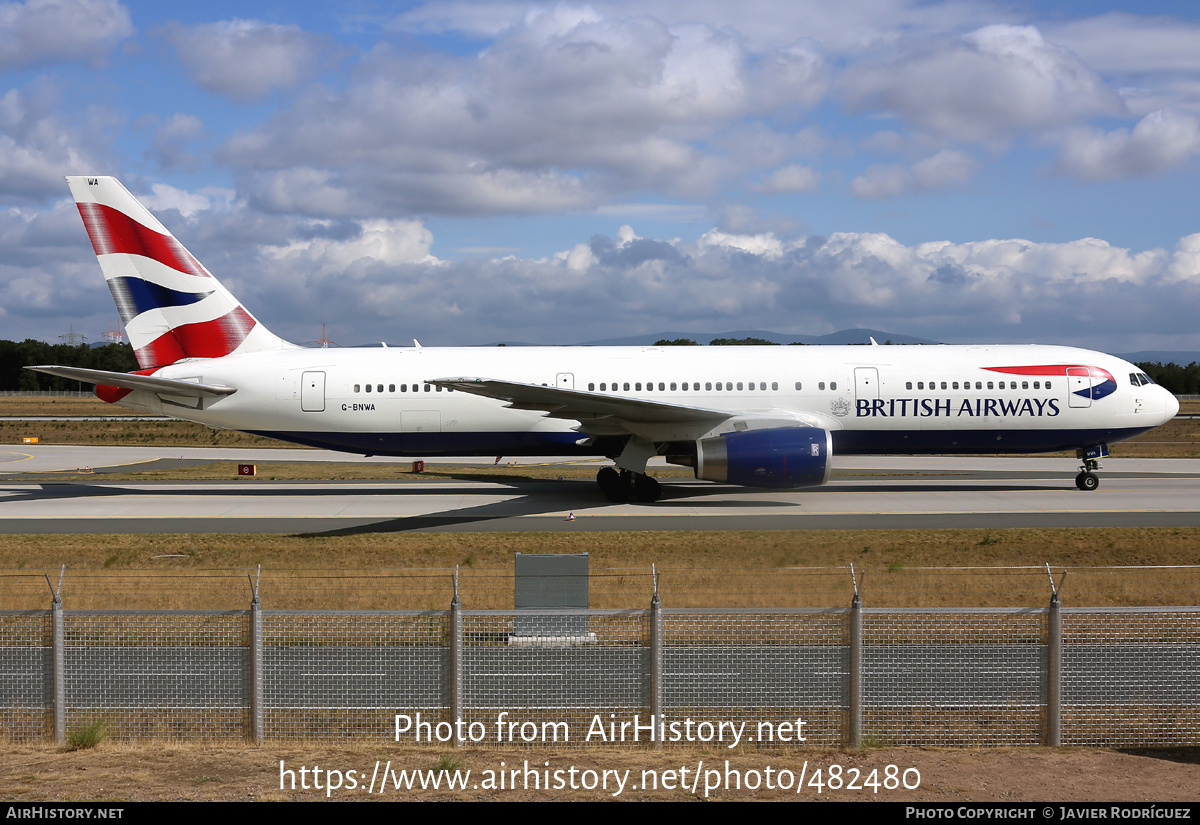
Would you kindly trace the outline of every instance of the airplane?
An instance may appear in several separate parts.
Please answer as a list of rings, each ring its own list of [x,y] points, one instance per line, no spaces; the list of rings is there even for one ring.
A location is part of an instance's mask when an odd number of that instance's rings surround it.
[[[141,368],[130,374],[48,365],[29,369],[95,384],[100,399],[139,410],[315,447],[369,455],[403,456],[568,455],[612,458],[596,477],[601,490],[612,501],[655,502],[662,488],[645,470],[651,457],[693,468],[695,478],[752,487],[798,489],[827,483],[834,454],[1021,453],[1074,450],[1082,463],[1075,483],[1080,490],[1097,489],[1099,462],[1110,444],[1145,432],[1175,417],[1179,401],[1132,364],[1099,352],[1060,346],[1020,345],[967,346],[551,347],[427,347],[307,348],[285,341],[266,329],[115,177],[66,178]]]

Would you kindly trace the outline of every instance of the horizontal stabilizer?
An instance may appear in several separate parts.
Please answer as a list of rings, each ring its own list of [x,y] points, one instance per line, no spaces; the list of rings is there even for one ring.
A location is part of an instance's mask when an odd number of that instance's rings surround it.
[[[222,385],[214,385],[117,372],[51,365],[52,366],[28,366],[27,369],[64,378],[95,384],[99,386],[112,386],[134,391],[143,391],[187,397],[208,398],[227,396],[237,392],[235,388]]]

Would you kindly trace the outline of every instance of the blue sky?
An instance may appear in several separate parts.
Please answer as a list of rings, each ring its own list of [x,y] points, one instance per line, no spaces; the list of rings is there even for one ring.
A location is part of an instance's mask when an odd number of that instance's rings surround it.
[[[117,319],[62,178],[69,174],[117,174],[270,329],[299,342],[318,338],[322,322],[341,343],[477,344],[500,340],[563,343],[664,331],[758,329],[815,334],[861,325],[945,341],[1074,343],[1112,351],[1200,348],[1200,180],[1200,25],[1192,3],[801,2],[485,2],[276,4],[34,0],[0,4],[0,337],[55,339],[71,325],[94,340]]]

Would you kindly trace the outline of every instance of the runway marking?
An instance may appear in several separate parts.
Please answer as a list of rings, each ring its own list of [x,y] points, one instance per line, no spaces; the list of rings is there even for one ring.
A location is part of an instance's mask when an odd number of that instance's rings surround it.
[[[15,460],[7,460],[3,463],[17,463],[21,461],[29,460],[35,457],[31,454],[27,454],[13,451],[3,451],[3,455],[25,456]]]

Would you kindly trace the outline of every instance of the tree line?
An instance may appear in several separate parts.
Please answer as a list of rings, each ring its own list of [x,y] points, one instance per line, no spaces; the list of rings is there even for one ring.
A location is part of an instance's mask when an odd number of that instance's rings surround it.
[[[1174,394],[1179,395],[1189,395],[1200,394],[1200,364],[1194,361],[1185,367],[1172,362],[1164,364],[1160,362],[1142,362],[1135,365],[1153,380]]]
[[[139,368],[132,347],[125,343],[113,343],[100,346],[60,344],[50,344],[36,339],[27,339],[21,342],[0,340],[0,391],[66,391],[91,388],[88,384],[30,371],[23,367],[39,365],[58,365],[121,372],[130,372]]]

